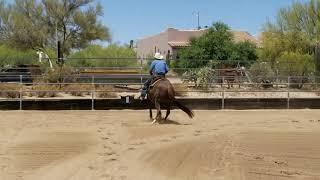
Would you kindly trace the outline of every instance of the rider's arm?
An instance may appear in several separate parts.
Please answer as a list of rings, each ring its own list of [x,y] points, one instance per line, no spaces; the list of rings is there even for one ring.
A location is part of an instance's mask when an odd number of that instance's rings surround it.
[[[156,63],[154,60],[150,66],[150,70],[149,71],[150,75],[153,75],[153,73]]]
[[[165,70],[167,74],[169,72],[169,68],[167,64],[166,63],[166,68],[165,66],[166,69]]]

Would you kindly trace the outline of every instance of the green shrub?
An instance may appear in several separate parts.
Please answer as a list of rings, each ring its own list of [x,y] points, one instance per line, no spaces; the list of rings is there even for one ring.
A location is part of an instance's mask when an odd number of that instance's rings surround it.
[[[229,26],[221,22],[217,22],[212,25],[201,37],[190,39],[190,46],[179,51],[180,59],[176,62],[174,64],[176,68],[200,68],[207,67],[211,66],[209,60],[214,60],[222,62],[225,60],[238,60],[242,61],[242,65],[248,66],[257,60],[257,54],[255,45],[249,42],[241,42],[237,43],[233,41],[233,35],[230,30]]]
[[[215,78],[216,74],[215,70],[210,67],[205,67],[198,70],[190,70],[186,72],[182,75],[184,83],[186,83],[190,82],[194,83],[196,87],[200,87],[207,88],[209,87],[209,84],[211,84]]]
[[[276,68],[279,70],[279,74],[282,76],[289,76],[291,77],[290,82],[290,87],[295,88],[302,88],[304,84],[308,82],[308,77],[314,75],[315,70],[315,66],[312,55],[307,54],[303,54],[291,52],[284,52],[277,60],[276,64]]]
[[[201,87],[208,88],[210,83],[212,83],[215,77],[215,70],[210,67],[203,67],[205,68],[201,68],[197,73],[198,78],[196,79],[198,79],[198,83],[199,83]]]
[[[249,71],[251,76],[251,80],[255,83],[270,82],[274,82],[275,78],[275,74],[271,67],[269,63],[265,62],[256,62],[250,67]]]
[[[287,76],[307,76],[313,74],[315,70],[313,59],[312,55],[307,54],[303,54],[291,52],[284,52],[278,59],[277,57],[276,67],[279,71],[280,75]]]
[[[132,49],[127,47],[115,45],[114,44],[113,45],[109,45],[109,46],[104,48],[104,47],[97,45],[93,45],[86,48],[69,56],[67,62],[70,65],[76,67],[124,67],[128,66],[133,67],[137,67],[139,64],[137,59],[136,58],[136,52]]]
[[[15,48],[11,48],[5,45],[0,45],[0,66],[3,67],[11,66],[19,64],[38,64],[38,57],[35,51],[31,50],[24,51],[13,49]]]

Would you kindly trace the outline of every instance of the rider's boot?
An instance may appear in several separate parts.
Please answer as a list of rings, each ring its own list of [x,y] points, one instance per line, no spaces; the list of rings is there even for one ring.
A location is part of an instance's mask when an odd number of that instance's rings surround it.
[[[144,100],[147,94],[147,90],[143,89],[142,89],[140,97],[140,100]]]

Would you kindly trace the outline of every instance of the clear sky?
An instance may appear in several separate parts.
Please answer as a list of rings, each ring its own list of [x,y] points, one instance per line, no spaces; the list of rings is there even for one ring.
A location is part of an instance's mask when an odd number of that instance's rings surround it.
[[[194,12],[200,11],[200,26],[210,25],[216,21],[222,21],[228,24],[233,29],[247,31],[254,35],[258,34],[262,29],[263,24],[268,20],[274,20],[278,10],[282,7],[287,7],[295,0],[157,0],[159,1],[151,0],[97,0],[104,6],[104,17],[101,19],[104,24],[110,28],[112,35],[113,42],[128,43],[131,39],[136,40],[140,38],[158,33],[165,30],[168,27],[172,27],[186,29],[191,29],[197,27],[197,18]],[[305,2],[309,0],[297,0]]]

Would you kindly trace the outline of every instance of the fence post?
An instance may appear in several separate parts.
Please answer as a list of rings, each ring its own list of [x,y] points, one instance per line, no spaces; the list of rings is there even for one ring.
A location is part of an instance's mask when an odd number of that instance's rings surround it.
[[[288,81],[287,94],[287,109],[290,109],[290,76],[288,76]]]
[[[277,74],[276,74],[276,89],[279,89],[279,84],[280,82],[279,82],[278,72],[277,72]],[[277,70],[278,71],[278,70]]]
[[[20,75],[20,83],[19,98],[19,110],[22,110],[22,97],[23,93],[22,95],[23,88],[23,84],[22,75]]]
[[[141,90],[143,86],[143,76],[142,78],[143,74],[143,60],[144,59],[140,58],[140,82],[141,80],[140,85]]]
[[[315,86],[315,90],[318,91],[318,78],[317,80],[318,76],[316,74],[314,77]]]
[[[94,80],[95,82],[94,75],[92,75],[92,83],[91,81],[92,86],[91,95],[91,109],[92,111],[95,110],[94,103],[95,89],[95,85]]]
[[[225,108],[225,93],[224,80],[224,76],[222,76],[222,87],[223,91],[222,92],[222,105],[221,103],[222,107],[221,107],[223,111]]]

